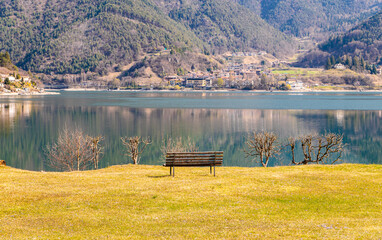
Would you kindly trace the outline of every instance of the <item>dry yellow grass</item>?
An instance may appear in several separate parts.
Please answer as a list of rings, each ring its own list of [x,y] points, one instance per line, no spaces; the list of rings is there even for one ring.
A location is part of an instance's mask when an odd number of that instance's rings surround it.
[[[141,166],[125,165],[94,171],[63,173],[23,171],[7,167],[0,167],[0,221],[0,239],[178,239],[247,239],[251,238],[266,239],[379,239],[382,235],[382,166],[374,165],[302,166],[267,168],[243,168],[225,167],[217,168],[217,177],[210,176],[207,168],[176,168],[176,178],[169,177],[169,169],[158,166]]]

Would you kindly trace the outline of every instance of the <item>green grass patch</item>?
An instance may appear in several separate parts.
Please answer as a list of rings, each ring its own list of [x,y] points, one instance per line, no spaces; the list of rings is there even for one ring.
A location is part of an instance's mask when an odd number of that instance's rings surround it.
[[[245,168],[221,167],[216,169],[217,177],[212,177],[207,168],[176,168],[175,178],[169,176],[169,168],[157,166],[115,166],[105,169],[94,171],[62,173],[25,171],[6,167],[0,167],[0,218],[1,222],[0,239],[127,239],[244,239],[248,238],[271,239],[305,239],[310,238],[349,239],[378,239],[382,234],[382,165],[345,165],[323,166],[318,165],[268,168]]]
[[[306,78],[324,76],[336,76],[355,75],[359,75],[359,73],[357,73],[349,69],[341,70],[334,69],[326,70],[321,69],[317,68],[281,68],[283,69],[277,68],[273,68],[271,73],[278,75],[286,75],[289,77],[295,77]]]
[[[301,76],[305,77],[310,76],[314,76],[322,73],[322,71],[321,69],[317,69],[299,68],[288,68],[284,69],[273,69],[272,72],[274,74],[284,75],[288,75],[292,77]]]

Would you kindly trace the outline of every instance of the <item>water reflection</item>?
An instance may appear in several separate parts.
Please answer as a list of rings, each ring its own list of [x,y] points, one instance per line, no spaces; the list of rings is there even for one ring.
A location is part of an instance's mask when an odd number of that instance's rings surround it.
[[[0,158],[6,160],[8,165],[19,168],[33,170],[51,170],[44,162],[44,146],[56,140],[58,133],[64,126],[81,128],[90,135],[105,135],[105,155],[100,166],[105,167],[111,165],[128,163],[128,159],[123,154],[123,147],[119,140],[121,136],[129,135],[151,136],[153,143],[142,157],[141,164],[161,164],[160,144],[163,137],[168,136],[176,137],[181,136],[190,136],[197,144],[201,150],[224,150],[224,166],[260,166],[246,158],[242,151],[247,133],[258,130],[271,130],[276,132],[284,139],[290,136],[297,136],[310,133],[323,133],[327,131],[338,133],[344,133],[346,142],[349,146],[344,156],[345,162],[360,163],[382,163],[381,136],[381,127],[382,111],[309,110],[234,109],[160,108],[136,108],[112,105],[108,106],[94,105],[92,101],[85,100],[81,103],[73,104],[73,99],[42,99],[33,100],[17,99],[4,100],[0,105],[0,141],[1,147]],[[282,155],[279,162],[272,161],[269,165],[288,165],[290,161],[288,155]]]

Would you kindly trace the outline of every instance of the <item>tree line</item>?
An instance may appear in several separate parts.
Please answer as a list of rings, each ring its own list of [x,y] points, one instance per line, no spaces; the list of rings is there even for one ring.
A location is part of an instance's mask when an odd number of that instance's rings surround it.
[[[296,165],[305,165],[311,163],[334,163],[341,160],[341,157],[344,150],[343,135],[340,134],[328,133],[322,135],[314,134],[304,135],[297,138],[292,137],[288,139],[287,143],[282,144],[276,133],[264,131],[250,133],[246,140],[246,146],[243,150],[247,157],[252,157],[264,167],[267,167],[270,159],[277,157],[282,150],[288,149],[292,155],[291,162]],[[91,136],[87,135],[80,129],[71,130],[65,127],[59,134],[57,141],[46,146],[45,150],[45,154],[48,165],[60,171],[78,171],[92,169],[98,169],[104,153],[104,147],[102,146],[103,136]],[[125,136],[120,138],[122,144],[125,148],[125,154],[134,164],[139,165],[142,154],[152,142],[149,137],[145,138],[138,136]],[[186,138],[179,137],[175,138],[170,137],[162,138],[161,149],[163,161],[167,152],[195,152],[200,149],[190,137]],[[302,156],[302,160],[296,156],[296,148],[301,148]]]
[[[279,155],[281,151],[286,149],[290,151],[292,157],[290,162],[295,165],[306,165],[310,163],[328,163],[333,164],[336,162],[340,161],[345,147],[342,134],[326,133],[321,135],[317,134],[311,134],[303,135],[297,138],[291,136],[286,143],[282,144],[279,140],[278,135],[273,132],[264,131],[262,132],[255,132],[249,135],[246,142],[247,147],[244,150],[247,157],[253,157],[257,162],[261,163],[263,167],[267,167],[270,159],[275,158]],[[301,147],[302,158],[298,161],[296,155],[296,151],[297,147]]]
[[[53,168],[62,171],[78,171],[92,169],[98,169],[100,160],[102,160],[104,152],[104,148],[102,144],[104,140],[104,136],[90,136],[85,134],[83,130],[77,128],[73,129],[64,128],[59,134],[58,138],[55,142],[46,146],[45,151],[46,160],[48,165]],[[131,160],[133,164],[138,165],[141,159],[141,155],[151,143],[150,137],[145,138],[138,136],[125,136],[120,138],[122,144],[125,148],[125,155]],[[198,149],[194,141],[189,138],[178,137],[178,138],[167,137],[162,139],[161,151],[163,158],[167,152],[175,151],[186,152],[193,152],[198,150]]]

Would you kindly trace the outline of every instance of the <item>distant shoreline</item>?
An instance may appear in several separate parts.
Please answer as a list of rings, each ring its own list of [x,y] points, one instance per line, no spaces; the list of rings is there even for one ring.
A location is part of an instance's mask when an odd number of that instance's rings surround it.
[[[74,92],[164,92],[183,93],[194,92],[223,93],[236,92],[240,92],[257,93],[255,92],[264,93],[314,93],[337,92],[352,92],[356,93],[367,92],[382,92],[382,90],[361,90],[363,91],[355,90],[333,90],[329,89],[321,90],[308,89],[300,90],[288,90],[290,91],[276,90],[271,91],[263,90],[246,90],[230,89],[208,90],[196,90],[192,89],[174,90],[165,89],[163,90],[147,90],[137,89],[115,90],[99,89],[91,88],[69,88],[65,89],[58,89],[53,91]]]
[[[53,95],[58,95],[61,93],[57,92],[53,92],[50,91],[46,92],[38,92],[22,93],[0,93],[0,97],[3,96],[36,96]]]

